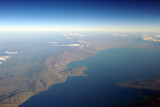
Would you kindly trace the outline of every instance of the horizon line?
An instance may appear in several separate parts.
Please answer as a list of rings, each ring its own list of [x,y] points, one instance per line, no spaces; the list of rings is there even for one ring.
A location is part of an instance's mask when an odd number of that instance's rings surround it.
[[[145,31],[150,32],[160,32],[159,30],[160,28],[144,28],[140,27],[142,28],[134,27],[120,27],[122,28],[116,27],[118,28],[112,27],[106,27],[100,28],[96,27],[98,28],[93,27],[95,28],[91,27],[0,27],[0,32],[7,32],[11,31],[13,32],[17,32],[21,31],[19,32],[34,31],[48,32],[63,31],[92,31],[99,32],[97,31],[102,32],[112,32],[112,31],[116,32],[120,31],[135,32],[147,32]]]

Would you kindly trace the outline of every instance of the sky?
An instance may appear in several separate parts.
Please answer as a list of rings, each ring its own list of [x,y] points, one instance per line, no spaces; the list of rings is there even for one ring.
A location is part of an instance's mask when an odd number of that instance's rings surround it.
[[[0,0],[0,31],[58,31],[67,30],[74,31],[78,30],[83,31],[156,31],[160,31],[160,0],[73,0],[17,0]]]

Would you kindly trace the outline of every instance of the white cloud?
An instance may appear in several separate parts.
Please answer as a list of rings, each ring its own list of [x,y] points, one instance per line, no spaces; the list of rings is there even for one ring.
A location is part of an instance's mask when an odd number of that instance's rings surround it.
[[[0,61],[6,61],[6,59],[10,58],[10,56],[1,56],[0,59]]]
[[[18,54],[18,52],[17,52],[5,51],[6,54]]]
[[[79,44],[69,44],[65,45],[61,45],[64,46],[74,46],[72,47],[76,46],[74,47],[81,46],[80,44]]]
[[[12,57],[8,56],[0,56],[0,64],[2,64],[2,62],[6,61],[8,59]],[[14,51],[16,52],[6,51],[4,53],[9,55],[14,54],[18,54],[18,52]]]
[[[123,37],[129,36],[127,35],[119,35]]]
[[[79,37],[83,37],[85,35],[81,34],[77,34],[67,33],[69,34],[65,34],[64,37],[68,37],[72,38]]]
[[[119,37],[127,37],[128,35],[120,33],[121,34],[112,34],[112,36]]]
[[[159,42],[160,42],[160,35],[153,35],[155,36],[151,35],[142,35],[142,40],[148,41]]]
[[[57,42],[49,42],[52,44],[57,44]]]

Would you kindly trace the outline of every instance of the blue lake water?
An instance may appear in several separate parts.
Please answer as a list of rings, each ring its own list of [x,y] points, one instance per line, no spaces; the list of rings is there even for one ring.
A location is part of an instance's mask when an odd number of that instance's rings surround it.
[[[116,48],[114,49],[110,49],[98,52],[96,56],[92,56],[86,59],[79,61],[72,62],[67,66],[73,67],[80,66],[84,65],[88,67],[85,72],[89,77],[70,77],[65,81],[67,82],[54,85],[46,91],[32,97],[19,107],[121,107],[131,107],[145,102],[143,98],[139,96],[137,92],[138,90],[120,87],[115,84],[121,82],[133,81],[133,80],[149,78],[160,77],[160,51],[150,50],[135,48]]]

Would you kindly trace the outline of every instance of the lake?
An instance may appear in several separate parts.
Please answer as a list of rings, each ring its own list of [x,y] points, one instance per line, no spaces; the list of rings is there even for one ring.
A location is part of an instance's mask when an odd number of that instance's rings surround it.
[[[125,107],[139,106],[146,101],[138,94],[138,90],[134,89],[120,87],[115,84],[119,82],[124,82],[133,81],[138,79],[142,79],[158,77],[160,76],[160,65],[159,67],[160,59],[160,51],[153,50],[149,50],[137,48],[114,48],[98,52],[97,55],[90,57],[80,61],[76,61],[67,65],[70,67],[75,67],[84,65],[89,68],[83,72],[89,76],[85,77],[79,76],[75,77],[69,77],[65,83],[56,84],[52,86],[46,91],[40,93],[32,97],[19,107],[35,107],[35,105],[38,107],[116,107],[120,106]]]

